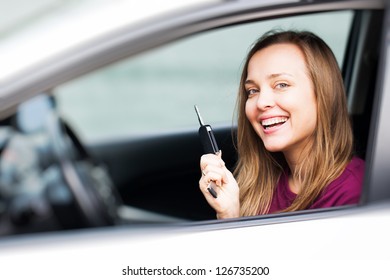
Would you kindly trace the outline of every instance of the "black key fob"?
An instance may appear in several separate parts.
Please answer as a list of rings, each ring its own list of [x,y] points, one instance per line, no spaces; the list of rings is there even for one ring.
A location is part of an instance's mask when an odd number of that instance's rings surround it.
[[[201,117],[197,106],[195,104],[195,109],[200,125],[199,131],[198,131],[201,142],[205,153],[211,153],[215,154],[219,152],[219,149],[215,138],[212,129],[210,125],[205,125]],[[215,187],[215,183],[211,181],[208,187],[208,190],[213,197],[217,199],[217,194],[213,186]]]

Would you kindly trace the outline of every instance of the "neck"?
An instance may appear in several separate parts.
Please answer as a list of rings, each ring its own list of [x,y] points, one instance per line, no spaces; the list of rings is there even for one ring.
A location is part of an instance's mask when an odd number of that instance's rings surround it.
[[[298,180],[294,179],[293,176],[289,176],[288,181],[289,186],[288,184],[288,186],[291,192],[292,192],[296,194],[298,194],[299,193],[301,189],[301,185],[299,184]]]
[[[313,139],[312,138],[308,138],[303,142],[296,146],[290,148],[289,150],[283,151],[283,154],[285,158],[291,172],[291,174],[296,174],[296,168],[305,160],[307,160],[307,156],[308,156],[313,143]]]
[[[294,157],[291,153],[284,153],[284,156],[289,167],[291,174],[295,174],[295,171],[298,165],[299,165],[299,161],[298,157]]]

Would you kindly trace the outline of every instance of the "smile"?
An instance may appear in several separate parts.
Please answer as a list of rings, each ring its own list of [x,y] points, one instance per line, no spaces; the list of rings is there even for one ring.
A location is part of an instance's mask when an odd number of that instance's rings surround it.
[[[261,121],[261,124],[265,130],[266,130],[283,125],[288,119],[287,117],[275,117],[273,118],[269,118]]]

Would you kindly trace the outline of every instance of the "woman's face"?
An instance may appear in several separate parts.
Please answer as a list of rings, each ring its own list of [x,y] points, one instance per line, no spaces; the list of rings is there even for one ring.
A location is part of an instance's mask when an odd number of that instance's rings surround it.
[[[265,48],[255,53],[249,62],[247,71],[248,73],[245,84],[246,91],[248,95],[245,109],[247,117],[254,129],[262,140],[267,150],[273,152],[282,151],[288,160],[293,160],[298,158],[303,148],[312,138],[316,126],[317,116],[317,111],[316,100],[312,82],[308,75],[305,59],[300,49],[295,44],[276,44]]]

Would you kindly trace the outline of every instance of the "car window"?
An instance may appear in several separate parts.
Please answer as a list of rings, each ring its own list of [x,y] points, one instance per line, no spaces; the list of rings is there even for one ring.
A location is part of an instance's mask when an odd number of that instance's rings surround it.
[[[221,28],[186,37],[163,46],[158,47],[84,76],[58,87],[55,91],[59,108],[63,115],[87,142],[109,137],[134,135],[179,129],[198,126],[198,122],[194,110],[194,105],[197,104],[205,120],[209,123],[215,125],[232,123],[236,95],[242,64],[247,51],[253,42],[264,33],[272,29],[292,29],[312,31],[324,39],[333,50],[341,67],[351,26],[353,15],[353,11],[339,11],[290,17],[243,24]]]

